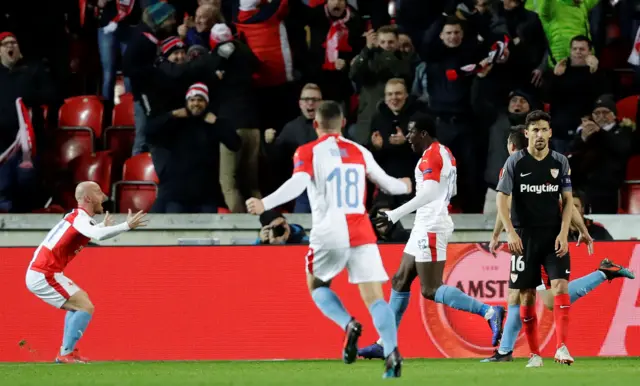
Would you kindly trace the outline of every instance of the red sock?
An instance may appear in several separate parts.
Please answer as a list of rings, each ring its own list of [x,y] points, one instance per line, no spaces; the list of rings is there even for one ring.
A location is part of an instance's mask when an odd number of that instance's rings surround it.
[[[520,306],[520,315],[523,325],[526,337],[532,354],[540,355],[537,326],[537,317],[535,309],[535,306]]]
[[[556,328],[557,346],[558,348],[566,343],[568,334],[569,321],[570,301],[570,294],[561,294],[554,297],[554,316]]]

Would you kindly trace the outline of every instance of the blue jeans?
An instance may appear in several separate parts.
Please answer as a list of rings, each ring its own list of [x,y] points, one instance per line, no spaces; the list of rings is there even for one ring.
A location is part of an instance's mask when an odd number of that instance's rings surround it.
[[[19,165],[22,161],[22,153],[17,153],[7,160],[4,164],[0,166],[0,212],[14,212],[27,211],[33,208],[33,203],[29,202],[33,195],[33,189],[36,179],[36,171],[32,168],[28,169],[20,168]]]
[[[132,150],[132,154],[135,155],[149,151],[144,133],[145,128],[147,120],[146,110],[143,105],[141,101],[135,101],[134,104],[135,133],[135,137]]]
[[[114,97],[114,90],[116,74],[116,66],[118,50],[119,47],[120,55],[123,55],[126,50],[127,46],[126,42],[120,41],[116,35],[116,32],[108,33],[104,33],[103,28],[98,28],[98,45],[101,65],[103,70],[102,91],[102,96],[108,101],[113,101]],[[131,91],[130,80],[126,77],[124,80],[126,93]]]

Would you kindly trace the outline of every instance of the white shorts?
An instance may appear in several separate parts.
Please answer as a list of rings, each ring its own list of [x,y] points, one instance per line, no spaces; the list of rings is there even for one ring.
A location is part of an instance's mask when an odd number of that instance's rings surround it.
[[[26,276],[26,286],[36,296],[54,307],[61,308],[67,300],[81,289],[62,273],[51,273],[46,274],[28,269]]]
[[[382,262],[377,244],[367,244],[361,246],[338,249],[321,249],[310,245],[309,251],[306,257],[306,272],[325,282],[330,281],[346,268],[349,275],[349,283],[356,284],[371,282],[384,282],[388,281],[388,276]]]
[[[452,231],[442,232],[429,232],[418,227],[414,227],[411,232],[410,237],[403,252],[415,257],[415,262],[427,262],[446,261],[447,253],[447,248],[448,242],[452,234]]]

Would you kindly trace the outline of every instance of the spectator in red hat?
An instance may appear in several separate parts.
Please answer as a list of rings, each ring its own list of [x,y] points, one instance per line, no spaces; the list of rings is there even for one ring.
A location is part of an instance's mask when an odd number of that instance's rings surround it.
[[[32,196],[39,190],[34,187],[35,175],[31,159],[25,159],[27,148],[20,145],[22,136],[25,132],[24,128],[25,124],[21,125],[21,121],[28,120],[26,108],[32,108],[34,113],[34,123],[38,124],[37,129],[41,129],[43,122],[40,105],[53,103],[56,98],[55,88],[48,71],[40,62],[24,60],[16,36],[8,32],[1,32],[0,37],[0,212],[29,212],[33,207]],[[21,98],[22,103],[27,107],[23,109],[17,98]]]
[[[224,206],[219,183],[219,147],[222,142],[232,151],[239,151],[242,141],[230,124],[226,120],[216,117],[209,109],[209,89],[204,83],[194,83],[186,93],[186,106],[151,118],[145,128],[145,135],[149,145],[155,169],[159,178],[158,196],[152,211],[158,213],[216,213],[219,206]]]
[[[171,37],[166,39],[161,43],[161,47],[162,55],[165,59],[172,63],[181,64],[187,61],[186,46],[179,38],[175,37]]]

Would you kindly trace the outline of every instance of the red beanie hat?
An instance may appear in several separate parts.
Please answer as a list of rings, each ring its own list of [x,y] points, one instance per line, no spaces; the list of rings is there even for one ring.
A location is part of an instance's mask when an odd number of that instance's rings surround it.
[[[0,32],[0,42],[1,42],[5,39],[9,37],[11,37],[15,38],[15,35],[13,33],[9,32]]]

